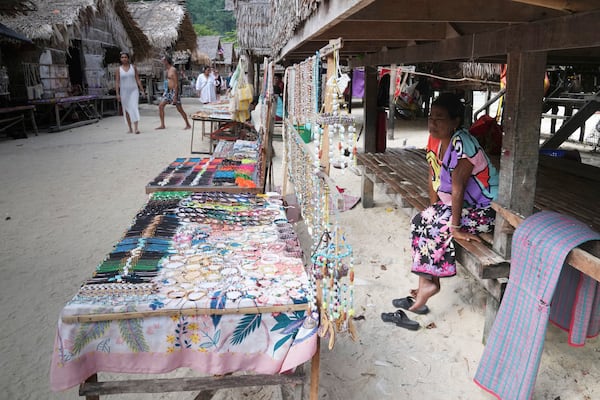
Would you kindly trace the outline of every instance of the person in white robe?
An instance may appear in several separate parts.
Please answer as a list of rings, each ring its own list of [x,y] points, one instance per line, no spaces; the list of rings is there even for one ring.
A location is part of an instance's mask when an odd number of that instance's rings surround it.
[[[211,69],[209,66],[205,66],[203,71],[198,77],[196,81],[196,90],[198,93],[199,99],[201,103],[206,104],[217,100],[215,84],[214,77],[211,73]]]

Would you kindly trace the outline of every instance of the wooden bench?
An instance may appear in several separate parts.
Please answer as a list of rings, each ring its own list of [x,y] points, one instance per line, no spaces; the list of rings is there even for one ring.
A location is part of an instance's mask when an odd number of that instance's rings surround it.
[[[97,97],[97,103],[96,108],[98,112],[98,115],[102,118],[106,116],[110,116],[121,115],[122,112],[121,107],[116,95],[101,95]]]
[[[600,198],[600,168],[570,160],[540,155],[535,192],[534,211],[548,210],[571,216],[587,224],[596,231],[600,231],[600,215],[597,202]],[[425,157],[425,151],[416,149],[400,149],[374,154],[357,154],[357,163],[363,167],[362,184],[362,202],[364,207],[373,207],[373,189],[375,184],[382,185],[386,193],[393,199],[396,204],[412,216],[429,205],[428,194],[428,167]],[[484,331],[484,341],[492,325],[506,286],[510,270],[510,261],[505,259],[491,248],[492,234],[482,234],[483,243],[455,240],[457,261],[489,292]],[[584,248],[573,253],[571,264],[576,268],[596,279],[600,280],[600,244],[592,248]],[[502,207],[494,203],[494,208],[514,227],[518,225],[519,219]],[[511,229],[504,225],[502,229]]]
[[[0,132],[7,132],[7,135],[16,138],[27,138],[25,123],[25,114],[29,116],[32,128],[37,137],[38,132],[34,114],[35,106],[31,105],[24,105],[22,106],[6,107],[0,108]],[[13,131],[8,130],[17,126],[20,124],[22,128],[22,135],[15,135]]]
[[[54,120],[54,125],[50,126],[49,131],[60,131],[73,128],[97,122],[101,117],[96,108],[97,95],[85,95],[83,96],[74,96],[58,98],[31,100],[28,102],[32,105],[36,105],[39,108],[46,108],[46,116],[49,116],[51,120]]]
[[[425,151],[418,149],[390,149],[385,153],[364,153],[356,155],[358,164],[363,166],[362,197],[363,207],[368,208],[373,206],[373,191],[374,185],[382,185],[387,195],[402,209],[411,217],[429,206],[428,187],[428,178],[429,168],[425,158]],[[483,242],[469,242],[462,240],[455,240],[456,245],[456,256],[459,263],[472,274],[477,281],[499,302],[502,297],[509,274],[510,262],[502,257],[491,248],[492,234],[481,235]]]

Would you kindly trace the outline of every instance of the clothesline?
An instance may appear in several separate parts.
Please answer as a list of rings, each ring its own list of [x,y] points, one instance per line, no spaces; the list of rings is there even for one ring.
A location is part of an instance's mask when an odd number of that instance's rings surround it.
[[[450,78],[428,73],[413,71],[408,71],[404,73],[430,77],[441,80],[455,82],[469,81],[474,82],[485,84],[500,86],[500,83],[498,82],[491,81],[465,77],[461,78]],[[402,72],[402,68],[398,68],[398,72]]]
[[[500,86],[500,82],[479,79],[466,77],[458,78],[454,78],[446,77],[439,75],[428,73],[415,71],[414,66],[408,67],[410,68],[400,66],[396,68],[397,73],[403,73],[416,75],[430,77],[436,79],[453,82],[459,82],[468,81],[492,85]]]

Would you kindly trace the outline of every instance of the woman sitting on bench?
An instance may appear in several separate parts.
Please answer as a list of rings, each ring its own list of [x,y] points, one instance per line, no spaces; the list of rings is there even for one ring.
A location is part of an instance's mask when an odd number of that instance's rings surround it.
[[[455,248],[453,238],[469,241],[481,241],[477,234],[491,231],[494,225],[495,213],[491,206],[491,201],[497,197],[498,185],[498,173],[476,139],[463,127],[464,105],[456,95],[445,92],[433,101],[428,119],[428,127],[430,134],[427,152],[427,160],[430,166],[430,206],[414,217],[411,224],[411,242],[413,257],[412,271],[419,276],[419,288],[411,291],[410,296],[393,300],[393,306],[420,314],[428,313],[427,301],[440,291],[440,277],[453,277],[456,273]],[[401,309],[393,313],[382,313],[383,319],[409,329],[418,329],[418,324],[408,319]]]

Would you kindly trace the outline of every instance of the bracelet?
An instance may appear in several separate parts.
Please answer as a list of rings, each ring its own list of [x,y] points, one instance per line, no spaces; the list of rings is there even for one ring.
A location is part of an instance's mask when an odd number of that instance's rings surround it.
[[[463,226],[459,225],[448,224],[449,227],[454,229],[458,229],[463,228],[461,227]]]

